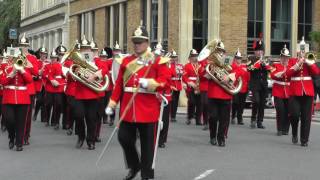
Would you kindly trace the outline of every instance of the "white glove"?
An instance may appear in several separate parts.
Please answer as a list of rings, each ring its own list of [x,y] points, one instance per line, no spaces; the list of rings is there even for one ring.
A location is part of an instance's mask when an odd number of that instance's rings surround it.
[[[148,80],[145,78],[139,78],[139,83],[142,88],[147,88],[148,86]]]
[[[105,110],[106,115],[113,115],[114,114],[114,110],[110,107],[107,107]]]
[[[313,65],[315,62],[316,61],[306,59],[305,61],[309,67],[310,66]]]
[[[51,80],[51,84],[55,87],[59,86],[59,82],[56,80]]]
[[[280,78],[282,77],[285,72],[283,71],[281,72],[279,72],[275,74],[275,77]]]
[[[163,121],[161,119],[159,123],[160,129],[161,130],[162,130],[164,125],[163,126]]]

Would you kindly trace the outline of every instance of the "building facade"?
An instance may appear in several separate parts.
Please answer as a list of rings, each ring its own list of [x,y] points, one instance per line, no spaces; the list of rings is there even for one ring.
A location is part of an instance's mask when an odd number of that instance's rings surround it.
[[[65,45],[69,45],[69,10],[68,6],[69,4],[69,0],[21,0],[21,21],[20,36],[22,33],[26,33],[26,36],[29,38],[32,49],[37,49],[43,46],[47,48],[50,52],[61,43]]]

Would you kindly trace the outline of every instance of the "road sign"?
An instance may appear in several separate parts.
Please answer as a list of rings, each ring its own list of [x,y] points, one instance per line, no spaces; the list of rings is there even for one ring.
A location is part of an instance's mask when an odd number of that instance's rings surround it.
[[[9,39],[17,39],[17,29],[9,29]]]

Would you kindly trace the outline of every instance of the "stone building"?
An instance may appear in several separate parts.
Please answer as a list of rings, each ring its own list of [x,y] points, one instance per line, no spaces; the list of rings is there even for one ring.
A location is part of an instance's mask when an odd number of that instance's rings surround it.
[[[33,49],[37,49],[43,46],[51,51],[61,43],[65,45],[69,45],[69,23],[68,6],[69,0],[21,0],[21,22],[20,35],[25,32],[30,41],[30,44]]]

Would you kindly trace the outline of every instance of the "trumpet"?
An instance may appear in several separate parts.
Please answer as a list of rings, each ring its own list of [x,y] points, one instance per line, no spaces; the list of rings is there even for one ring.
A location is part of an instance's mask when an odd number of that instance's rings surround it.
[[[308,52],[306,53],[304,55],[304,53],[300,55],[298,63],[299,63],[299,69],[300,71],[303,67],[303,65],[306,61],[306,63],[311,64],[318,62],[320,61],[318,59],[317,61],[317,56],[312,52]]]

